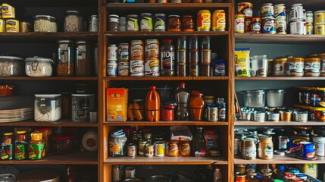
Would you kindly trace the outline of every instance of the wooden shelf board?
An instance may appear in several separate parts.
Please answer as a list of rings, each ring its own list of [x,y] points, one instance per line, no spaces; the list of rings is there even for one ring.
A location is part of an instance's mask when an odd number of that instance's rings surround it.
[[[146,157],[138,157],[134,158],[126,157],[120,157],[112,158],[113,157],[106,159],[105,162],[106,164],[121,165],[209,165],[214,163],[215,164],[227,164],[227,160],[219,160],[215,158],[205,157],[154,157],[150,158]]]
[[[169,36],[167,37],[174,36],[172,37],[179,36],[227,36],[228,34],[228,32],[227,31],[223,32],[214,32],[210,31],[212,32],[106,32],[106,36],[115,38],[124,37],[164,37]]]
[[[319,7],[325,2],[322,0],[310,0],[306,1],[296,0],[275,0],[277,1],[273,1],[273,3],[280,4],[285,4],[287,8],[291,7],[294,4],[299,3],[303,3],[304,8],[308,10],[314,9],[315,8],[319,10]],[[268,3],[271,1],[267,0],[258,0],[260,1],[252,0],[240,0],[235,2],[250,2],[254,3],[254,8],[260,8],[264,3]]]
[[[319,81],[325,80],[325,77],[237,77],[234,79],[239,80],[287,80],[292,81],[296,80],[294,81],[309,80],[321,80]]]
[[[39,160],[0,160],[0,165],[96,165],[98,164],[97,160],[97,154],[95,153],[74,153],[70,154],[52,155],[47,156],[45,159]]]
[[[232,3],[183,3],[179,4],[175,3],[163,3],[165,4],[157,3],[107,3],[107,7],[110,9],[121,10],[130,10],[149,9],[169,10],[179,9],[183,10],[192,9],[213,8],[230,8],[231,4]]]
[[[73,40],[80,39],[88,39],[86,40],[92,39],[97,40],[98,36],[98,33],[96,32],[34,32],[20,33],[22,32],[16,33],[12,33],[2,32],[4,33],[0,33],[0,40],[1,40],[5,39],[10,41],[14,41],[18,39],[25,41],[26,40],[54,40],[65,39],[65,38],[70,40],[73,39]]]
[[[235,35],[236,43],[241,43],[239,42],[246,43],[288,43],[307,42],[325,42],[325,36],[323,35],[301,35],[281,34],[261,34],[247,33],[239,34],[241,33],[236,33]]]
[[[68,0],[70,1],[62,0],[54,0],[56,1],[50,0],[30,0],[26,1],[18,0],[9,0],[10,4],[17,8],[17,7],[21,8],[22,7],[52,7],[50,8],[57,7],[75,7],[73,8],[79,7],[96,8],[97,6],[97,1],[89,0],[81,0],[83,1],[77,0]]]
[[[98,124],[96,123],[75,122],[74,122],[70,120],[61,120],[57,122],[40,122],[30,121],[12,122],[2,122],[0,123],[0,127],[70,127],[81,128],[85,128],[98,127]]]
[[[191,76],[186,77],[182,77],[172,76],[168,77],[164,76],[156,77],[134,77],[128,76],[126,77],[118,76],[116,77],[106,77],[105,79],[109,81],[174,81],[180,81],[184,80],[189,81],[202,80],[228,80],[228,77],[224,76],[216,77],[206,77],[202,76],[196,77],[189,77]]]
[[[325,164],[325,158],[320,158],[320,157],[316,160],[305,160],[294,158],[292,157],[275,155],[273,159],[271,160],[264,160],[260,159],[252,160],[248,160],[237,158],[234,159],[234,164]]]
[[[0,77],[0,80],[22,80],[31,81],[35,80],[39,81],[41,80],[62,81],[93,81],[97,80],[97,77],[34,77],[20,76],[18,77]]]
[[[267,121],[263,122],[245,121],[237,121],[233,124],[236,126],[325,126],[325,122],[315,121],[309,121],[305,123],[301,122],[287,122],[283,121],[277,122],[273,122]]]
[[[126,122],[106,122],[105,124],[109,126],[226,126],[229,124],[226,122],[218,122],[200,121],[169,121],[151,122],[145,121],[141,122],[135,121],[130,121]]]

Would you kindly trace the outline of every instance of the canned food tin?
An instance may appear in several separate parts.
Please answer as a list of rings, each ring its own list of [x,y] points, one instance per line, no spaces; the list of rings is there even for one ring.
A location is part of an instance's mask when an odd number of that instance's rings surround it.
[[[275,25],[275,21],[273,17],[266,17],[262,19],[262,32],[264,33],[271,34],[275,34],[276,32]]]
[[[183,141],[181,142],[180,143],[180,151],[179,151],[181,156],[186,157],[190,156],[191,152],[191,150],[190,143],[187,141]]]
[[[306,23],[306,34],[308,35],[312,35],[314,32],[314,28],[313,24],[309,23]]]
[[[19,32],[19,21],[15,19],[7,19],[5,25],[6,23],[5,28],[6,32],[15,32],[15,33]]]
[[[288,65],[287,63],[288,67],[287,74],[289,76],[303,76],[304,74],[304,70],[303,72],[304,66],[304,58],[298,57],[293,57],[288,59]]]
[[[141,31],[151,32],[153,31],[153,27],[152,14],[150,13],[143,13],[141,14],[140,27]]]
[[[287,30],[287,24],[286,17],[284,16],[278,16],[275,20],[276,32],[279,34],[286,34]]]
[[[218,121],[218,107],[212,106],[211,107],[207,107],[207,111],[208,121]]]
[[[0,19],[0,32],[5,32],[5,21],[2,19]]]
[[[320,76],[321,61],[320,58],[316,57],[312,57],[308,58],[305,58],[304,65],[304,72],[305,76],[317,77]]]
[[[136,149],[136,145],[132,143],[131,143],[128,145],[127,154],[129,157],[136,157],[137,150]]]
[[[164,157],[165,155],[165,149],[166,145],[165,142],[161,141],[157,141],[155,144],[155,156],[158,157]]]
[[[130,14],[132,15],[128,15],[127,18],[127,31],[139,31],[138,15],[134,14]]]
[[[3,19],[14,19],[15,17],[15,8],[12,6],[6,3],[2,3],[0,7],[1,7],[0,10],[1,10],[0,14],[1,14]]]
[[[166,31],[166,15],[162,13],[157,13],[159,14],[155,14],[154,17],[154,31],[158,32],[162,32]]]
[[[301,156],[305,159],[313,159],[315,156],[315,145],[313,143],[309,142],[301,142],[300,144],[302,145]]]
[[[133,76],[144,76],[144,61],[142,60],[131,60],[130,63],[130,75]]]
[[[159,40],[157,39],[147,39],[145,42],[145,59],[158,58],[159,56]]]
[[[150,144],[148,144],[147,146],[146,144],[145,156],[148,157],[153,157],[154,155],[154,146]]]
[[[198,12],[197,19],[197,30],[200,31],[210,31],[211,25],[211,12],[208,10],[201,10]]]
[[[265,112],[255,112],[254,115],[254,121],[259,122],[265,122],[266,118],[265,120],[266,116]]]
[[[252,17],[253,15],[253,4],[250,2],[242,2],[238,3],[238,12],[239,14],[243,14],[246,17]]]
[[[129,62],[127,61],[119,61],[118,64],[118,76],[128,76],[129,74]]]
[[[319,11],[316,11],[315,14],[315,23],[316,25],[321,24],[325,24],[325,11],[323,10]]]
[[[296,115],[295,121],[296,120],[298,122],[302,122],[306,123],[308,120],[308,112],[306,111],[307,112],[300,111],[302,112],[298,112]]]
[[[242,14],[237,14],[235,20],[235,32],[238,33],[244,33],[245,31],[245,16]]]
[[[168,156],[173,157],[177,157],[179,156],[179,152],[178,143],[177,141],[170,141],[168,144]]]
[[[286,8],[285,4],[277,4],[275,5],[274,6],[274,17],[276,18],[280,16],[282,17],[286,17]]]
[[[117,62],[112,60],[109,60],[107,64],[107,75],[110,76],[116,76],[117,70]]]
[[[325,76],[325,53],[323,53],[319,54],[319,55],[321,59],[321,76]]]
[[[305,11],[303,8],[302,4],[296,3],[298,4],[293,4],[291,8],[289,18],[290,22],[293,21],[302,20],[306,17],[304,17]]]
[[[143,41],[141,40],[132,40],[131,43],[131,49],[130,51],[131,55],[131,59],[134,60],[144,60],[144,50]]]
[[[325,24],[321,25],[315,25],[315,34],[318,35],[325,35]]]
[[[118,46],[117,48],[116,44],[112,44],[108,46],[107,51],[107,60],[113,61],[117,61],[117,56]]]
[[[224,10],[216,10],[213,12],[212,25],[212,31],[225,31],[226,27],[226,15]]]
[[[276,76],[284,76],[286,74],[286,70],[287,58],[285,57],[280,57],[282,58],[277,58],[274,60],[273,67],[273,75]]]
[[[159,59],[157,58],[149,58],[151,59],[146,59],[144,65],[144,69],[146,77],[147,76],[159,76]]]
[[[261,16],[264,17],[273,17],[274,15],[274,8],[272,3],[266,3],[262,5],[260,12],[261,12]]]
[[[254,17],[253,19],[252,17],[252,21],[250,27],[250,31],[254,33],[260,33],[261,31],[261,19],[258,17]]]
[[[293,21],[295,22],[290,22],[290,34],[305,35],[306,33],[305,21]]]
[[[268,114],[268,120],[271,121],[278,122],[280,119],[280,114],[279,113],[271,112],[269,113]]]
[[[120,43],[118,46],[118,60],[121,61],[128,61],[129,59],[129,44],[127,43]]]
[[[143,156],[145,155],[145,151],[147,142],[145,141],[139,141],[138,144],[138,155]]]

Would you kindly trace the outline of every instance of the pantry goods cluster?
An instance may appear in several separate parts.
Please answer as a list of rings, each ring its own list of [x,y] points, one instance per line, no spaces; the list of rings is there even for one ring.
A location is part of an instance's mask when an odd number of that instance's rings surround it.
[[[173,14],[168,16],[163,13],[158,13],[154,14],[150,13],[143,13],[139,15],[135,14],[130,14],[125,17],[114,14],[110,14],[108,17],[108,30],[116,32],[119,31],[123,32],[127,31],[131,31],[156,32],[162,32],[166,31],[177,32],[183,31],[187,32],[198,31],[226,31],[226,14],[224,10],[214,10],[212,14],[210,10],[200,10],[198,13],[195,21],[193,15],[177,15]]]
[[[110,149],[110,154],[112,157],[125,156],[134,157],[139,156],[154,157],[163,157],[167,156],[172,157],[176,157],[183,156],[181,157],[198,156],[202,157],[207,156],[216,157],[221,155],[219,143],[219,137],[216,130],[211,128],[196,127],[193,131],[194,135],[192,137],[192,131],[189,127],[181,126],[175,126],[170,128],[168,132],[168,128],[158,131],[152,132],[150,129],[136,130],[132,128],[123,130],[119,130],[113,131],[110,135],[110,139],[109,143]],[[171,133],[168,135],[165,133]]]
[[[226,61],[222,58],[212,51],[210,37],[204,37],[200,39],[197,37],[179,37],[176,42],[171,39],[164,39],[160,41],[157,39],[146,39],[145,41],[139,40],[132,40],[130,44],[128,43],[112,44],[108,46],[108,55],[107,72],[108,76],[177,76],[224,76],[226,73]],[[174,47],[174,42],[178,44]]]
[[[78,145],[82,145],[84,151],[97,151],[97,132],[90,130],[84,133],[83,133],[82,137],[75,135],[69,134],[69,130],[55,129],[44,128],[34,129],[30,128],[26,129],[20,128],[15,128],[13,131],[3,132],[1,136],[0,160],[40,160],[45,158],[49,152],[50,154],[57,153],[66,153],[73,152]],[[92,142],[91,144],[86,142]]]
[[[260,55],[250,56],[250,48],[237,48],[235,52],[235,66],[236,76],[245,77],[256,77],[279,76],[285,76],[300,77],[304,76],[309,77],[321,77],[325,76],[325,53],[317,54],[313,54],[307,57],[295,57],[291,56],[287,57],[280,57],[272,59],[268,59],[267,55]]]
[[[31,31],[38,32],[58,32],[58,27],[56,18],[50,15],[37,15],[34,17],[33,28],[30,22],[24,21],[19,21],[16,17],[15,8],[7,3],[2,3],[0,6],[0,32],[33,32]],[[64,26],[63,31],[66,32],[83,32],[81,31],[98,32],[98,15],[91,15],[88,22],[88,26],[84,26],[87,24],[77,10],[67,10],[64,20]]]
[[[291,34],[306,35],[314,34],[321,35],[325,35],[325,10],[319,10],[314,12],[305,10],[302,4],[297,3],[292,5],[291,8],[287,8],[285,4],[279,4],[265,3],[261,6],[259,11],[255,14],[253,12],[253,3],[249,2],[242,2],[237,4],[237,14],[235,20],[235,32],[240,33],[250,32],[251,33],[281,34],[285,34],[289,33]]]
[[[216,98],[213,96],[203,96],[201,92],[194,90],[190,93],[185,87],[185,83],[181,83],[175,93],[161,93],[164,95],[174,95],[171,97],[161,98],[159,93],[155,86],[151,86],[144,100],[136,98],[128,104],[128,94],[128,90],[123,88],[107,88],[107,121],[127,121],[125,120],[138,121],[145,120],[151,122],[156,122],[161,120],[166,121],[173,121],[177,120],[184,121],[188,120],[199,121],[203,120],[210,121],[226,121],[226,104],[224,98]]]

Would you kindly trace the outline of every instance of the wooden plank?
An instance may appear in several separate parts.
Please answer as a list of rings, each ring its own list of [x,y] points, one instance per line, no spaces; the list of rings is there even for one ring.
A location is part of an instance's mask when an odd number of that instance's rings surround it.
[[[325,77],[275,77],[269,76],[271,77],[237,77],[234,79],[239,80],[267,80],[265,81],[269,80],[272,81],[276,80],[280,80],[297,81],[304,81],[313,80],[317,81],[318,80],[322,81],[325,80]]]
[[[105,36],[114,38],[125,37],[169,37],[188,36],[209,36],[214,37],[225,36],[229,35],[227,31],[221,32],[198,32],[194,31],[196,32],[106,32]]]
[[[104,123],[105,125],[112,126],[227,126],[228,124],[228,122],[218,122],[200,121],[166,121],[152,122],[144,121],[140,122],[136,121],[129,121],[127,122],[108,122]]]
[[[164,10],[176,10],[174,9],[181,10],[186,10],[191,9],[191,10],[195,9],[210,8],[229,8],[231,4],[232,3],[183,3],[179,4],[175,3],[162,3],[164,4],[158,3],[108,3],[107,6],[110,10],[135,10],[144,9],[157,10],[155,9]]]
[[[23,76],[19,77],[0,77],[0,80],[14,80],[31,81],[38,81],[42,80],[51,81],[93,81],[97,80],[97,77],[32,77]]]
[[[288,122],[284,121],[276,122],[272,122],[268,121],[264,122],[244,121],[236,121],[235,124],[237,126],[325,126],[325,122],[315,121],[309,121],[305,123],[299,122]]]
[[[189,81],[202,80],[228,80],[228,78],[227,76],[209,77],[204,76],[194,77],[189,76],[185,77],[172,76],[168,77],[167,76],[155,77],[134,77],[128,76],[124,77],[120,76],[116,76],[118,77],[106,77],[106,80],[111,81],[180,81],[184,80]]]
[[[301,42],[299,43],[308,42],[325,42],[325,36],[323,35],[301,35],[281,34],[263,34],[245,33],[241,34],[239,33],[235,33],[236,43],[294,43]]]
[[[255,159],[257,160],[248,160],[237,158],[235,159],[234,164],[325,164],[325,159],[323,158],[319,158],[316,160],[304,160],[291,157],[285,156],[281,156],[275,155],[273,159],[269,160]]]
[[[41,122],[31,121],[13,122],[2,122],[0,123],[0,127],[65,127],[82,128],[89,128],[94,127],[92,128],[98,127],[98,124],[96,123],[77,122],[74,122],[70,120],[59,120],[61,121],[53,122]]]

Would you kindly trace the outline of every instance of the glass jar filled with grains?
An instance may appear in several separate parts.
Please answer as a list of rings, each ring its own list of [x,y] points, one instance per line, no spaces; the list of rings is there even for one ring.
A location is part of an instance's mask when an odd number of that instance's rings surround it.
[[[57,29],[56,18],[48,15],[37,15],[35,16],[34,25],[34,32],[57,32]]]
[[[74,54],[72,42],[68,40],[62,40],[58,41],[58,46],[57,59],[58,57],[57,65],[57,69],[56,69],[58,77],[59,76],[74,76]]]
[[[75,10],[67,10],[66,13],[64,24],[64,31],[67,32],[78,32],[82,31],[82,20],[80,14],[79,16],[79,11]]]
[[[92,72],[91,58],[90,54],[89,47],[86,43],[86,41],[77,41],[76,44],[76,52],[75,71],[75,75],[78,76],[91,76]]]

